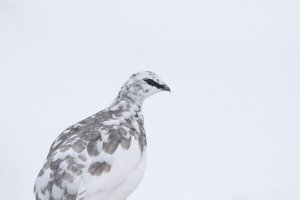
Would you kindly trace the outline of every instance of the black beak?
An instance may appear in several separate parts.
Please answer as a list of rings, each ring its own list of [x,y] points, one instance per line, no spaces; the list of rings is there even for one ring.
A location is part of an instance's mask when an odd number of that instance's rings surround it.
[[[171,92],[170,88],[168,87],[170,86],[164,85],[164,88],[163,86],[162,90]]]

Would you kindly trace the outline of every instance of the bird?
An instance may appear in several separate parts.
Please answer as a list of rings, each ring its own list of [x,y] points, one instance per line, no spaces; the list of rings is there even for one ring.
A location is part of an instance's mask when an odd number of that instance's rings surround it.
[[[162,79],[153,72],[149,71],[143,71],[131,75],[128,80],[121,88],[117,96],[110,106],[99,112],[70,126],[59,135],[52,144],[49,152],[41,170],[39,172],[34,185],[34,193],[36,200],[126,200],[139,184],[144,174],[146,164],[147,144],[146,135],[144,127],[144,120],[142,112],[142,104],[146,98],[162,91],[171,91],[169,87]]]

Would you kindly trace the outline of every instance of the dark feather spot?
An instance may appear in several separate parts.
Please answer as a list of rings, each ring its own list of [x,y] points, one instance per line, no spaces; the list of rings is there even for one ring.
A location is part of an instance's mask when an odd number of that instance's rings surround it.
[[[99,139],[97,138],[93,139],[91,139],[88,144],[87,149],[89,155],[92,156],[97,156],[101,153],[100,152],[97,147],[97,143]]]
[[[111,168],[111,166],[105,162],[97,162],[91,165],[90,166],[88,170],[88,172],[92,175],[100,176],[103,172],[109,172]]]

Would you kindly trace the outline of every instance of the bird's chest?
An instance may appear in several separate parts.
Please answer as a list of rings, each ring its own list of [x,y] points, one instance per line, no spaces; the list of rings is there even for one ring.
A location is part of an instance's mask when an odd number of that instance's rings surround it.
[[[146,163],[146,147],[143,152],[137,165],[135,165],[134,169],[130,171],[126,177],[121,181],[119,185],[115,188],[107,195],[105,199],[108,200],[126,200],[129,195],[134,191],[141,181],[144,174]]]
[[[141,180],[143,176],[145,168],[146,162],[146,147],[145,145],[142,152],[140,146],[140,138],[136,137],[131,137],[130,141],[130,145],[128,149],[124,149],[120,144],[110,158],[111,166],[109,173],[104,173],[98,177],[91,177],[88,192],[90,194],[88,200],[97,200],[101,199],[110,200],[125,200],[133,190],[137,187]],[[105,154],[103,158],[105,160]]]

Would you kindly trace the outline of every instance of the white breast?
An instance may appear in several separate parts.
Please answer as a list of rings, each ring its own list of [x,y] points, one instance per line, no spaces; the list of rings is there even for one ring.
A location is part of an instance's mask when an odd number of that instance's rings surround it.
[[[143,176],[146,164],[146,149],[145,147],[143,153],[140,152],[138,141],[132,136],[131,141],[130,148],[127,150],[123,149],[120,144],[115,152],[111,156],[111,169],[108,173],[104,173],[100,176],[95,176],[89,175],[84,180],[88,185],[84,184],[86,189],[86,200],[125,200],[130,194],[139,184]]]

